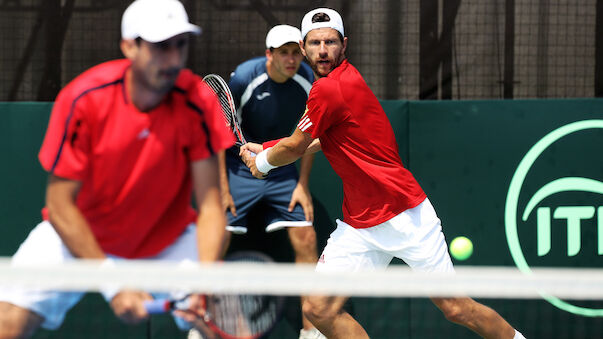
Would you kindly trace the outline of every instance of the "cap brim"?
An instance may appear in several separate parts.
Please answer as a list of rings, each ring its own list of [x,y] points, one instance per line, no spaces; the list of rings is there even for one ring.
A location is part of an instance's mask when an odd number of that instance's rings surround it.
[[[284,45],[289,43],[293,43],[298,44],[299,42],[299,40],[294,40],[288,39],[284,41],[278,41],[274,42],[267,47],[272,48],[278,48]]]
[[[181,25],[173,26],[168,30],[164,30],[159,32],[155,32],[139,35],[144,40],[153,43],[155,43],[167,40],[177,35],[185,33],[191,33],[197,35],[201,34],[202,30],[199,26],[192,24],[188,23],[184,23]]]

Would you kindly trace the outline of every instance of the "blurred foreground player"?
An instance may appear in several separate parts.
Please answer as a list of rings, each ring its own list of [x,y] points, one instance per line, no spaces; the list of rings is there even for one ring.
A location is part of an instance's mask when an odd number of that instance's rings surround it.
[[[136,0],[123,13],[121,49],[126,58],[104,63],[92,68],[76,78],[61,91],[55,102],[39,159],[48,176],[43,221],[34,228],[12,259],[14,265],[57,265],[77,258],[125,260],[130,259],[148,259],[172,261],[176,264],[188,261],[212,262],[218,259],[223,249],[226,220],[220,201],[217,153],[233,145],[234,137],[224,124],[217,98],[192,72],[184,68],[187,59],[190,34],[200,34],[200,28],[190,23],[184,7],[178,0]],[[58,329],[68,310],[80,300],[84,292],[0,290],[0,338],[23,338],[31,336],[38,328]],[[107,290],[103,294],[118,318],[127,323],[137,323],[149,317],[142,303],[155,297],[146,291]],[[180,311],[175,319],[182,330],[188,330],[202,310],[197,299],[193,297],[189,312]],[[198,213],[189,205],[193,190]],[[195,322],[203,329],[201,322]]]

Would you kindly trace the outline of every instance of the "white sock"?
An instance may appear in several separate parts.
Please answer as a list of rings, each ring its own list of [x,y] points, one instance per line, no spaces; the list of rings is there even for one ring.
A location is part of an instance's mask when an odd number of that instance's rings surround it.
[[[514,339],[526,339],[519,331],[515,330],[515,334],[513,338]]]

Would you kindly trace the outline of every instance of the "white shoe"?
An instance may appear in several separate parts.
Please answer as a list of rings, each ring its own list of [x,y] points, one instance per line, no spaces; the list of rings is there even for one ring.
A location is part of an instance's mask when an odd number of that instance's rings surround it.
[[[301,329],[299,339],[327,339],[318,329],[314,328],[313,328],[309,330]]]
[[[197,330],[193,328],[194,329],[189,330],[188,334],[187,339],[204,339],[200,332]]]

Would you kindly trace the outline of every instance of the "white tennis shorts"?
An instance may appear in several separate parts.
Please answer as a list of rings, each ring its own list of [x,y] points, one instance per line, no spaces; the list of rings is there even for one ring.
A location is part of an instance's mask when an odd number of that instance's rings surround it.
[[[28,309],[44,317],[43,328],[51,330],[59,328],[62,323],[67,312],[84,296],[85,292],[71,292],[23,289],[17,288],[1,288],[0,293],[0,300]],[[11,263],[14,266],[39,265],[54,265],[73,260],[74,258],[49,222],[44,221],[33,229],[12,258]],[[184,265],[198,261],[198,256],[195,224],[191,224],[174,243],[155,256],[146,259],[173,261],[179,264]],[[118,291],[118,290],[109,288],[102,293],[108,303]],[[174,317],[177,324],[183,330],[189,329],[190,325],[180,318]],[[171,296],[166,293],[150,293],[156,298],[163,298]],[[116,261],[127,260],[116,256],[107,256]],[[178,297],[181,292],[175,292],[173,296]]]
[[[414,270],[425,272],[454,272],[454,270],[442,230],[440,220],[428,199],[424,200],[421,204],[414,208],[405,211],[384,223],[369,228],[357,229],[340,220],[336,220],[338,226],[330,236],[317,265],[316,271],[327,272],[356,271],[370,269],[385,269],[394,257],[401,259],[409,265]]]

